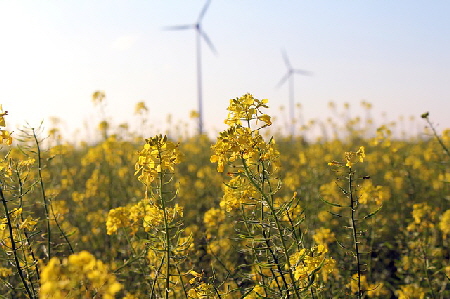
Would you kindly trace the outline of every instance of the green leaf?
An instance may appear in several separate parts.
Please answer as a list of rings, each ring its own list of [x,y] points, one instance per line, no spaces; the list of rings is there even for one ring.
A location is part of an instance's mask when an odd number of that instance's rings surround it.
[[[332,205],[330,206],[343,207],[342,205],[330,202],[326,200],[321,197],[320,198],[321,200],[327,204]]]
[[[365,216],[363,219],[367,219],[375,215],[381,210],[382,206],[381,204],[380,207],[378,209],[371,213]]]

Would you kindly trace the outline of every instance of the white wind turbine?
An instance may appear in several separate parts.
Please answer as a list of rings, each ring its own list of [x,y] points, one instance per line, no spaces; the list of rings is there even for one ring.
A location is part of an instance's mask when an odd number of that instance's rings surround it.
[[[295,115],[294,114],[294,74],[308,75],[312,75],[312,73],[311,72],[299,69],[294,69],[291,64],[289,60],[285,50],[283,50],[282,53],[285,64],[287,68],[287,72],[286,73],[282,78],[277,85],[278,88],[282,85],[289,79],[288,86],[289,84],[289,105],[288,110],[289,108],[290,126],[291,136],[293,136],[294,132],[295,123],[294,122]]]
[[[201,48],[201,38],[205,41],[213,53],[218,54],[214,46],[211,41],[202,28],[201,23],[210,4],[212,0],[208,0],[203,7],[200,13],[196,23],[192,24],[171,26],[164,28],[167,30],[177,30],[196,29],[196,45],[197,67],[197,82],[198,104],[198,111],[199,115],[198,122],[198,133],[202,135],[204,131],[203,124],[203,106],[202,83],[202,71]]]

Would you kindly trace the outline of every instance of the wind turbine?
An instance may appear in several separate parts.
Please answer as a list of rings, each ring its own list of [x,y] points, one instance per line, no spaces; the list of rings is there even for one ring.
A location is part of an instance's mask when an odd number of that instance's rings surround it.
[[[291,64],[289,60],[285,50],[282,50],[282,53],[285,64],[287,68],[287,72],[286,73],[282,78],[277,85],[277,87],[279,87],[284,84],[288,79],[290,81],[288,82],[289,88],[289,111],[291,126],[290,131],[291,129],[291,135],[293,135],[294,131],[294,117],[295,119],[294,112],[294,74],[308,75],[312,75],[312,73],[311,72],[299,69],[294,69]]]
[[[203,39],[209,47],[214,54],[218,54],[214,46],[211,41],[202,28],[202,24],[201,23],[210,4],[212,0],[208,0],[203,7],[197,19],[197,22],[193,24],[170,26],[164,28],[167,30],[180,30],[195,29],[196,33],[196,45],[197,67],[197,82],[198,104],[198,111],[199,115],[198,124],[198,133],[201,135],[203,132],[203,107],[202,84],[202,71],[201,48],[201,39]]]

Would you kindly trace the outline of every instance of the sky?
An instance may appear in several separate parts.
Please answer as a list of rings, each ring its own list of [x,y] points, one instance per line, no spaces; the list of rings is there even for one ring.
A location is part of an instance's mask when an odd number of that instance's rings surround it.
[[[287,70],[282,54],[284,49],[292,66],[310,72],[310,76],[296,75],[294,79],[295,102],[302,105],[302,121],[329,116],[328,102],[333,101],[339,107],[348,102],[352,116],[361,114],[360,101],[365,100],[373,105],[372,115],[380,122],[415,116],[419,125],[425,125],[419,115],[429,110],[431,119],[440,130],[450,127],[450,1],[382,0],[349,1],[337,0],[277,0],[212,0],[201,23],[218,53],[214,53],[202,42],[204,118],[205,130],[216,132],[225,128],[223,122],[230,99],[249,93],[260,99],[269,98],[270,113],[283,122],[279,106],[287,106],[289,101],[288,84],[276,87]],[[184,120],[195,130],[196,124],[188,116],[197,106],[195,30],[165,31],[166,26],[195,24],[205,0],[143,0],[13,1],[1,0],[0,5],[0,103],[9,113],[6,119],[10,130],[27,123],[35,127],[42,121],[50,128],[50,116],[59,117],[68,133],[78,128],[95,127],[100,116],[90,97],[95,90],[105,90],[107,104],[104,113],[113,124],[125,122],[136,123],[134,105],[143,100],[149,109],[148,117],[154,127],[164,129],[168,113],[175,120]],[[71,140],[71,132],[65,138]]]

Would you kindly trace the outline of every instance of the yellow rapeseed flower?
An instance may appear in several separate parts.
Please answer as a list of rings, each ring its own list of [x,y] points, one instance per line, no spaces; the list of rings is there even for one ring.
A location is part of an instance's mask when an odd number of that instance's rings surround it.
[[[229,113],[225,123],[230,126],[241,126],[243,121],[248,122],[252,120],[257,119],[265,123],[263,127],[271,125],[270,117],[260,112],[261,107],[268,108],[267,104],[268,100],[266,99],[261,100],[255,99],[252,95],[248,93],[239,98],[233,99],[230,100],[230,104],[228,108]]]
[[[105,92],[104,91],[96,90],[92,95],[92,100],[95,105],[102,103],[106,96]]]
[[[10,132],[0,128],[0,144],[12,145],[12,138],[10,134]],[[8,114],[8,111],[3,111],[2,105],[0,103],[0,127],[6,127],[6,123],[4,117],[4,116]]]
[[[117,207],[119,208],[112,209],[109,211],[106,223],[107,232],[108,236],[116,232],[119,228],[128,227],[130,226],[130,212],[127,208],[123,207]]]
[[[152,138],[146,139],[146,144],[144,145],[144,149],[139,152],[138,162],[135,165],[135,175],[139,175],[137,179],[146,185],[150,185],[161,172],[174,172],[174,166],[180,163],[182,156],[178,148],[179,145],[167,140],[167,136],[158,135]]]
[[[138,115],[141,114],[142,114],[148,111],[148,109],[145,104],[145,102],[141,101],[137,103],[136,102],[134,114]]]
[[[359,162],[363,162],[363,161],[365,157],[365,150],[363,146],[362,146],[355,152],[345,152],[345,158],[346,166],[350,168],[355,164]]]
[[[424,289],[414,284],[410,284],[408,285],[404,285],[399,288],[401,289],[396,291],[396,295],[398,296],[398,299],[424,299],[425,297],[425,293]]]
[[[108,267],[100,261],[96,260],[94,256],[87,251],[83,251],[72,255],[62,261],[55,257],[51,259],[47,265],[43,269],[41,275],[41,286],[39,294],[41,298],[63,299],[64,298],[91,298],[94,294],[97,298],[110,299],[115,298],[115,294],[119,292],[122,288],[121,284],[117,282],[116,277],[108,272]]]
[[[197,287],[193,288],[188,291],[188,294],[190,298],[203,299],[207,299],[216,298],[216,294],[213,286],[209,284],[205,283],[200,283]]]
[[[450,235],[450,209],[449,209],[442,214],[439,226],[444,235],[446,236]]]

